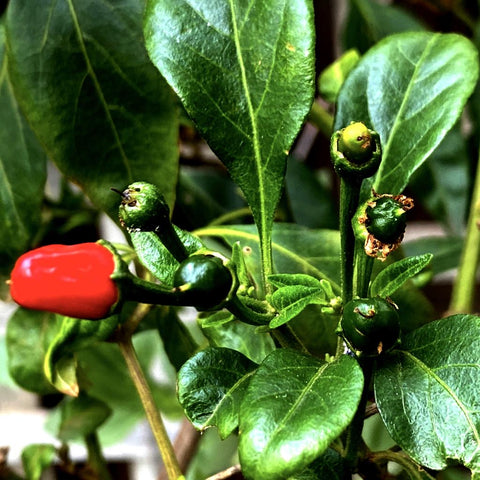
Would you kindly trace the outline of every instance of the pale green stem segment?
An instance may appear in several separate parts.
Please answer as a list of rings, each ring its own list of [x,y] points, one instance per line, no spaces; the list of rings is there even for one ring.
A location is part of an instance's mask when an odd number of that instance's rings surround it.
[[[156,405],[151,391],[139,362],[131,340],[130,335],[119,340],[118,344],[127,366],[131,378],[137,390],[149,423],[159,449],[167,474],[169,480],[185,480],[183,476],[165,427],[159,411]]]
[[[308,116],[308,120],[319,129],[320,132],[328,138],[332,135],[334,120],[332,115],[324,108],[318,103],[314,102],[312,106]]]
[[[112,480],[110,474],[108,470],[106,461],[102,453],[101,447],[99,442],[97,433],[95,432],[85,436],[84,440],[87,448],[88,456],[88,463],[90,467],[95,471],[96,477],[100,480]]]
[[[472,313],[474,308],[474,301],[477,269],[480,253],[480,231],[479,227],[480,223],[480,156],[479,159],[472,198],[469,217],[467,227],[466,236],[461,259],[457,276],[454,282],[452,296],[449,309],[449,313]]]
[[[422,472],[416,464],[409,458],[400,452],[386,451],[376,452],[373,455],[373,461],[378,462],[391,461],[396,463],[403,467],[406,472],[407,470],[409,477],[413,480],[423,480]],[[472,475],[472,480],[475,478]]]

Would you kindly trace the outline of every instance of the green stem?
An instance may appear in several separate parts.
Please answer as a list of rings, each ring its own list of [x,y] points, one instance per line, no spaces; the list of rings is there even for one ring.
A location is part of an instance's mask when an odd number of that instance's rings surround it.
[[[362,368],[364,376],[364,384],[361,398],[357,410],[353,419],[348,428],[344,458],[347,466],[352,472],[357,465],[359,448],[362,441],[362,433],[365,417],[365,412],[373,370],[374,359],[369,357],[359,358],[359,362]]]
[[[222,225],[238,219],[244,217],[252,217],[252,212],[250,207],[245,207],[227,213],[218,217],[214,220],[208,224],[208,227]]]
[[[166,221],[155,230],[156,234],[160,240],[167,249],[179,263],[186,259],[189,255],[188,251],[178,235],[177,231],[173,225],[170,221]]]
[[[373,268],[374,258],[367,255],[364,250],[364,245],[362,241],[356,241],[355,247],[354,264],[354,295],[363,298],[367,297],[370,279]]]
[[[341,178],[340,191],[340,224],[341,246],[341,283],[342,299],[344,304],[351,300],[353,296],[354,251],[355,249],[355,239],[352,224],[352,219],[358,206],[361,182],[344,178]]]
[[[313,102],[312,106],[308,116],[308,120],[320,130],[326,137],[330,137],[332,133],[334,121],[333,116],[321,106],[318,102]]]
[[[283,348],[291,348],[302,352],[308,354],[310,353],[293,330],[287,323],[271,331],[272,335],[278,342]]]
[[[400,452],[386,451],[376,452],[372,454],[372,458],[375,463],[386,461],[391,461],[396,463],[403,467],[403,469],[407,471],[411,479],[421,480],[424,478],[421,472],[416,464],[404,454]]]
[[[117,341],[127,366],[128,370],[139,396],[162,458],[169,480],[177,480],[184,479],[179,465],[175,455],[174,450],[169,438],[162,419],[156,405],[151,391],[139,362],[131,340],[131,336],[126,336]]]
[[[108,470],[106,461],[102,453],[101,447],[99,442],[97,433],[95,432],[85,436],[84,440],[87,448],[88,458],[88,464],[92,469],[95,473],[96,477],[100,480],[111,480],[111,476]]]
[[[479,159],[475,182],[471,203],[470,212],[467,227],[466,236],[457,276],[454,282],[452,296],[449,309],[449,313],[471,313],[474,308],[474,297],[476,281],[476,276],[480,252],[480,232],[479,228],[480,216],[480,156]]]

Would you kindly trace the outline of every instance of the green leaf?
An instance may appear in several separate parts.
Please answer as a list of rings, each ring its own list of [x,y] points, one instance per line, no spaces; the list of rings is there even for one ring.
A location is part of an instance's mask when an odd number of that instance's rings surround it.
[[[271,296],[271,303],[279,313],[269,324],[270,328],[276,328],[290,321],[304,310],[307,305],[314,304],[328,305],[329,301],[326,297],[321,281],[308,275],[302,274],[278,274],[268,276],[269,280],[277,289]]]
[[[347,79],[339,95],[334,129],[343,128],[352,121],[362,121],[378,132],[382,141],[383,158],[373,186],[377,192],[396,194],[402,191],[412,174],[429,156],[457,121],[476,83],[478,75],[478,62],[477,51],[469,40],[457,34],[410,32],[389,36],[367,52]]]
[[[323,455],[322,455],[303,471],[288,478],[288,480],[343,480],[345,477],[345,468],[342,456],[335,450],[329,447]]]
[[[61,421],[58,433],[58,437],[61,441],[66,443],[73,440],[78,440],[95,432],[110,416],[112,412],[111,408],[104,402],[95,398],[82,393],[78,398],[66,398],[61,409]]]
[[[109,318],[97,321],[83,320],[67,317],[61,317],[61,328],[51,342],[45,356],[44,365],[44,371],[47,378],[58,390],[68,395],[77,396],[79,391],[76,375],[76,360],[74,355],[77,351],[90,345],[93,343],[107,339],[113,332],[116,329],[119,319],[118,315],[114,315]]]
[[[480,470],[480,418],[478,385],[480,380],[480,317],[469,315],[455,315],[430,323],[402,337],[401,348],[381,357],[374,381],[376,402],[383,420],[392,438],[418,463],[434,470],[442,470],[452,462],[459,462],[474,470]]]
[[[217,321],[211,321],[211,316],[198,319],[202,332],[209,341],[210,346],[215,347],[229,348],[238,351],[254,362],[259,364],[275,347],[274,343],[269,333],[258,333],[256,326],[247,324],[240,321],[236,320],[234,316],[228,312],[221,311],[213,314]]]
[[[18,100],[30,124],[50,156],[64,174],[81,186],[96,205],[107,211],[115,220],[118,216],[118,196],[109,190],[113,186],[121,189],[133,181],[147,179],[158,186],[171,205],[174,198],[178,157],[177,139],[178,123],[174,96],[149,59],[144,46],[142,32],[142,20],[144,1],[126,0],[116,2],[115,7],[101,0],[85,2],[81,0],[30,2],[23,0],[14,0],[9,3],[6,20],[7,42],[9,57],[9,70]]]
[[[6,275],[10,272],[16,258],[30,246],[40,224],[40,215],[43,197],[43,192],[46,176],[46,158],[25,119],[14,96],[12,82],[8,73],[8,64],[5,52],[5,39],[4,26],[0,23],[0,123],[2,127],[0,131],[0,199],[0,226],[0,273]]]
[[[277,349],[269,355],[254,374],[242,403],[240,411],[240,437],[239,452],[242,470],[247,478],[254,480],[271,480],[282,479],[302,470],[326,450],[331,442],[339,436],[352,419],[359,402],[363,385],[363,374],[356,360],[351,357],[342,356],[330,364],[295,351],[286,349]]]
[[[45,470],[53,464],[57,455],[57,450],[55,446],[50,444],[30,444],[22,450],[21,456],[22,464],[27,480],[40,480],[43,472]]]
[[[339,232],[334,230],[313,230],[293,224],[278,224],[274,225],[272,237],[273,237],[274,271],[280,273],[304,273],[319,279],[326,279],[331,283],[334,291],[339,292],[339,271],[340,245]],[[238,241],[245,254],[245,261],[250,272],[258,283],[260,274],[258,266],[260,261],[258,234],[253,226],[222,226],[206,227],[194,232],[201,237],[208,236],[221,238],[231,246]]]
[[[13,314],[7,323],[6,340],[9,372],[14,381],[24,389],[40,394],[55,393],[54,389],[46,377],[43,370],[44,360],[50,344],[60,330],[61,320],[55,315],[50,313],[18,308]]]
[[[157,279],[169,285],[173,285],[173,280],[174,274],[178,266],[178,263],[170,252],[166,248],[155,233],[151,232],[130,232],[130,238],[140,261]],[[187,232],[176,228],[177,233],[184,244],[189,254],[193,253],[200,249],[204,246],[198,238]]]
[[[314,90],[314,43],[313,10],[311,3],[305,0],[290,2],[283,0],[254,0],[249,3],[233,0],[226,2],[198,0],[193,4],[184,0],[148,0],[146,10],[145,35],[147,48],[153,61],[179,96],[203,136],[227,167],[234,181],[239,185],[252,209],[260,234],[265,274],[270,273],[270,232],[276,207],[281,193],[288,151],[311,107]]]
[[[190,359],[181,369],[178,376],[178,398],[185,411],[186,415],[197,429],[202,430],[212,426],[217,426],[221,438],[223,439],[230,435],[238,426],[238,416],[239,406],[256,365],[239,352],[229,349],[212,347],[200,352]]]
[[[390,296],[394,293],[408,280],[419,273],[429,264],[433,257],[433,255],[429,253],[412,257],[408,257],[398,261],[388,266],[376,276],[370,287],[370,292],[371,296],[379,296],[383,298]]]
[[[340,89],[349,73],[353,69],[360,59],[360,53],[355,49],[350,49],[344,53],[334,62],[325,69],[321,74],[318,81],[319,93],[329,102],[334,103],[337,99]]]
[[[420,31],[425,30],[425,26],[416,18],[406,10],[394,4],[386,4],[382,3],[377,0],[350,0],[350,12],[347,20],[343,37],[346,48],[358,48],[362,53],[388,35],[408,31]]]

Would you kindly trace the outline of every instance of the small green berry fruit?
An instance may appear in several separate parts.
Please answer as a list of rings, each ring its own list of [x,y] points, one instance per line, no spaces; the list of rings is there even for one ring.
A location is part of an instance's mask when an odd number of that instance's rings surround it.
[[[121,224],[129,231],[156,231],[165,224],[170,224],[169,215],[170,213],[168,205],[160,191],[155,185],[145,182],[135,182],[127,187],[121,194],[122,198],[121,204],[119,208],[119,215]]]
[[[373,138],[369,129],[362,122],[355,122],[344,128],[338,140],[338,150],[344,154],[347,159],[356,164],[361,164],[370,159],[376,147],[374,138]]]
[[[360,298],[352,300],[344,306],[342,318],[340,323],[341,333],[348,345],[353,351],[369,356],[377,355],[392,348],[397,343],[400,332],[399,316],[397,310],[393,304],[383,298],[377,297],[365,299]]]
[[[228,298],[234,284],[233,276],[229,268],[225,266],[221,258],[208,254],[195,254],[182,261],[174,274],[174,285],[185,297],[189,299],[189,303],[194,306],[199,310],[208,310],[219,308]]]
[[[375,204],[367,207],[366,212],[366,225],[367,231],[380,241],[388,244],[395,243],[402,238],[406,227],[406,211],[400,203],[392,197],[384,196],[375,201]]]

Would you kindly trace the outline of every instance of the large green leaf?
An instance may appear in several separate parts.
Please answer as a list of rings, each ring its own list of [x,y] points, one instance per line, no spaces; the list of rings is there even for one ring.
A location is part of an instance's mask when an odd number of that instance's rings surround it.
[[[9,320],[7,326],[6,341],[8,356],[8,365],[9,373],[16,383],[26,390],[41,394],[55,393],[55,390],[45,375],[43,369],[45,356],[50,344],[57,334],[61,326],[60,318],[51,313],[18,308]]]
[[[112,413],[111,408],[104,402],[95,398],[82,393],[79,397],[73,398],[65,398],[61,408],[61,420],[57,436],[62,441],[66,443],[73,440],[79,440],[95,432],[108,418]]]
[[[239,453],[244,475],[250,480],[271,480],[282,479],[300,471],[327,450],[330,443],[341,434],[352,419],[359,402],[363,385],[363,374],[356,360],[351,357],[343,356],[329,364],[312,357],[289,349],[278,349],[271,353],[260,366],[251,380],[240,409],[240,436]]]
[[[247,324],[237,320],[233,315],[226,311],[214,312],[212,316],[198,319],[202,332],[209,341],[210,346],[215,347],[229,348],[240,352],[255,363],[261,363],[266,356],[268,354],[275,349],[275,345],[271,336],[269,333],[259,333],[256,326]],[[211,322],[208,320],[214,320],[213,315],[218,320]]]
[[[275,273],[290,273],[295,274],[304,273],[320,279],[329,280],[335,292],[339,292],[340,248],[339,232],[334,230],[314,230],[293,224],[275,223],[272,235],[273,239],[274,269]],[[201,237],[220,237],[231,246],[238,241],[244,252],[247,267],[258,283],[260,274],[258,265],[260,261],[259,239],[254,226],[222,226],[206,227],[194,232]]]
[[[45,0],[33,2],[26,0],[14,0],[9,3],[6,22],[9,68],[16,96],[32,127],[50,155],[64,174],[82,186],[96,205],[107,210],[116,219],[118,197],[110,191],[110,187],[122,188],[135,180],[147,179],[159,187],[169,202],[173,202],[177,164],[177,122],[174,98],[171,91],[149,60],[143,43],[142,28],[143,1],[131,0],[118,0],[114,5],[100,0]]]
[[[198,353],[188,361],[181,369],[178,376],[178,398],[192,424],[200,431],[212,426],[217,426],[221,438],[225,438],[233,432],[238,426],[238,415],[240,404],[256,364],[239,352],[226,348],[216,348],[212,347]]]
[[[97,321],[85,320],[67,317],[58,316],[61,320],[61,326],[49,345],[44,360],[44,373],[48,380],[60,391],[68,395],[77,396],[79,392],[79,387],[76,372],[76,362],[75,353],[79,350],[99,341],[105,340],[113,333],[119,322],[119,315],[114,315],[105,319]]]
[[[383,150],[383,158],[374,182],[374,189],[380,193],[400,193],[407,183],[411,175],[433,151],[457,121],[476,83],[478,75],[478,64],[477,51],[471,42],[461,35],[415,32],[389,36],[369,50],[349,76],[340,92],[335,123],[336,130],[354,121],[363,121],[380,134]]]
[[[374,381],[376,401],[383,420],[392,438],[418,463],[435,470],[441,470],[453,462],[459,462],[476,471],[480,471],[480,397],[478,386],[480,379],[480,318],[472,315],[455,315],[431,323],[404,336],[400,348],[381,357]]]
[[[147,0],[145,31],[147,48],[152,60],[175,90],[204,137],[228,168],[235,182],[239,185],[252,209],[262,240],[262,254],[267,275],[270,261],[269,239],[274,212],[280,196],[288,151],[311,107],[314,89],[314,44],[313,11],[311,2],[304,0],[253,0],[249,2],[234,0],[225,1],[199,0]]]
[[[0,274],[8,274],[16,258],[28,248],[39,226],[44,184],[46,176],[46,158],[21,112],[14,96],[12,83],[9,77],[4,45],[4,27],[0,22],[0,125],[0,186],[0,226]]]

